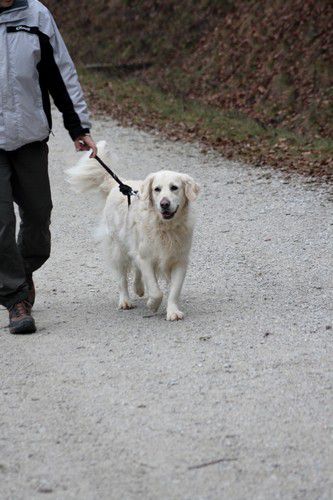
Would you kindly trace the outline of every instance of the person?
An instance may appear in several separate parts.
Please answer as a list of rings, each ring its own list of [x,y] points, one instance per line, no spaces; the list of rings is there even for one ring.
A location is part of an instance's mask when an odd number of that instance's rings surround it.
[[[76,150],[92,150],[91,156],[95,156],[98,150],[90,134],[91,126],[86,105],[75,68],[49,9],[37,0],[0,0],[0,304],[8,308],[10,333],[34,333],[37,327],[31,313],[35,298],[33,273],[43,265],[50,255],[50,217],[52,206],[48,169],[48,139],[52,129],[50,95],[63,116],[64,125],[74,142]],[[14,209],[14,202],[18,205],[21,222],[17,240],[15,234],[16,219]]]

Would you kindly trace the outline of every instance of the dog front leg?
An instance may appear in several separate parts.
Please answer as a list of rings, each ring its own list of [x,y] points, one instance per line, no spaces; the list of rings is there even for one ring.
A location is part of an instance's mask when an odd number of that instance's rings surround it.
[[[119,303],[118,308],[123,310],[127,310],[131,309],[135,307],[131,302],[129,296],[128,287],[127,274],[127,270],[124,266],[124,268],[117,270],[116,273],[118,279],[119,293]]]
[[[108,257],[110,262],[110,266],[117,281],[118,286],[119,290],[119,299],[118,308],[125,310],[131,309],[134,307],[129,298],[128,283],[127,277],[129,268],[129,260],[127,256],[123,247],[116,240],[106,239],[104,242],[106,254]]]
[[[162,301],[163,295],[158,285],[153,265],[149,260],[142,259],[140,263],[140,268],[142,273],[144,284],[148,297],[147,305],[153,312],[157,311]]]
[[[184,315],[182,311],[180,311],[178,304],[179,299],[186,273],[187,264],[180,264],[180,263],[171,268],[171,280],[170,291],[168,299],[167,308],[167,321],[175,321],[183,319]]]

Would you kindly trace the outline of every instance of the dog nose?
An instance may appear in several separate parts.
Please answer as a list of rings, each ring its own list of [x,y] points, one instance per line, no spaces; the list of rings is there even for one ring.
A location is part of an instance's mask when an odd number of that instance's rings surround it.
[[[161,199],[160,204],[161,208],[165,210],[169,208],[170,206],[170,201],[166,198],[162,198],[162,201]]]

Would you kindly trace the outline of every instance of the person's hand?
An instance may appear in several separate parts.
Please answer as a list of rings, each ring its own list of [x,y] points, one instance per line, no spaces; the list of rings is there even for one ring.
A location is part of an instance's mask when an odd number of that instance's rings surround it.
[[[82,135],[77,138],[74,142],[76,150],[77,151],[89,151],[91,148],[92,152],[89,158],[94,158],[97,154],[97,147],[94,141],[90,135]]]

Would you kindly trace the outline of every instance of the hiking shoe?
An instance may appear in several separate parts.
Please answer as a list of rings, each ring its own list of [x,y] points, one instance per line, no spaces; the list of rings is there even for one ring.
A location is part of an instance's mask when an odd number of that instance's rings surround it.
[[[36,328],[34,319],[31,315],[31,308],[30,304],[26,301],[22,301],[15,304],[9,308],[9,316],[10,324],[9,322],[10,333],[15,334],[25,334],[32,333],[36,332]]]
[[[28,285],[29,288],[28,293],[27,302],[29,303],[30,307],[30,313],[35,301],[35,288],[33,279],[31,274],[26,277],[26,281]]]

